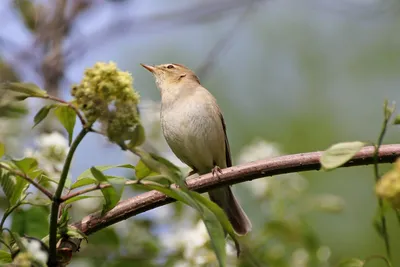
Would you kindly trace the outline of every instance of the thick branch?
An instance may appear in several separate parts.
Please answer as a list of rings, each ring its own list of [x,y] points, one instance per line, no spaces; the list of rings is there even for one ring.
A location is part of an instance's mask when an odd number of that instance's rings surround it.
[[[319,161],[322,152],[310,152],[277,157],[253,162],[224,169],[222,174],[218,177],[213,177],[210,173],[195,179],[187,180],[188,188],[202,193],[218,187],[239,183],[252,180],[263,177],[304,171],[317,170],[321,167]],[[113,224],[133,216],[166,204],[175,201],[156,191],[150,191],[120,202],[117,206],[102,216],[98,213],[87,216],[80,221],[73,225],[87,235]],[[374,151],[375,147],[371,146],[364,148],[342,167],[369,165],[374,163]],[[378,160],[379,163],[393,163],[400,155],[400,144],[380,146]]]

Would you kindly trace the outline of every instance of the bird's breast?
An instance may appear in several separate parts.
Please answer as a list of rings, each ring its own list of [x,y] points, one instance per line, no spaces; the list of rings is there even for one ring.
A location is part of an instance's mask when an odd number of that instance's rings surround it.
[[[177,101],[174,105],[167,108],[163,107],[161,111],[161,119],[163,132],[167,142],[176,156],[189,166],[196,169],[201,172],[209,172],[215,163],[221,167],[225,167],[225,137],[220,116],[213,108],[212,102],[196,101],[189,98],[185,101]]]

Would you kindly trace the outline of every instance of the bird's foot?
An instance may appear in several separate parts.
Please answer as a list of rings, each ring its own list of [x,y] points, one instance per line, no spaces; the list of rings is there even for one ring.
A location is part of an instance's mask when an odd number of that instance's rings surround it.
[[[217,179],[220,179],[220,174],[222,174],[222,169],[218,166],[217,165],[215,166],[214,167],[211,172],[212,172],[213,177],[217,177]]]

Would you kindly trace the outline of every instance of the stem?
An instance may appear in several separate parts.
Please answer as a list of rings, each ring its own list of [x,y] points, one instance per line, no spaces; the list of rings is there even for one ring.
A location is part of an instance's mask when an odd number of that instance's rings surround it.
[[[50,266],[55,266],[57,258],[56,255],[57,251],[56,247],[57,243],[57,228],[59,208],[61,203],[61,196],[67,177],[70,167],[73,156],[75,151],[79,144],[87,133],[89,132],[89,128],[83,128],[73,142],[68,153],[60,178],[60,180],[55,193],[52,200],[52,204],[50,217],[49,240],[49,260]]]
[[[385,117],[380,134],[378,138],[378,141],[376,147],[375,145],[374,158],[374,169],[375,183],[376,181],[377,183],[380,178],[379,173],[379,165],[378,167],[379,159],[379,150],[382,144],[384,136],[386,132],[387,128],[387,124],[390,119],[391,115],[387,117],[385,115]],[[383,207],[383,200],[378,195],[378,202],[380,215],[382,231],[382,236],[384,240],[386,252],[389,259],[391,259],[391,252],[390,247],[389,236],[387,230],[387,223]]]
[[[52,100],[66,105],[72,109],[74,110],[78,117],[81,122],[82,126],[85,128],[87,125],[87,123],[85,119],[81,113],[80,112],[78,108],[70,103],[57,97],[49,95],[43,97],[41,98]]]
[[[97,185],[83,189],[82,190],[70,193],[60,198],[60,202],[62,203],[74,197],[82,195],[86,193],[87,193],[101,189],[103,189],[111,186],[111,184],[99,184],[101,185]],[[132,180],[131,181],[127,181],[126,180],[125,185],[144,184],[148,183],[150,181]],[[151,178],[155,179],[158,178],[165,178],[164,176],[160,175],[158,176],[152,176]]]
[[[0,168],[4,169],[15,175],[20,177],[27,181],[35,187],[44,194],[50,199],[54,198],[53,197],[53,194],[44,187],[25,174],[21,172],[11,168],[1,163],[0,164]]]
[[[5,212],[2,219],[0,223],[0,230],[3,229],[3,226],[7,218],[15,209],[19,207],[19,205],[16,205],[12,206],[9,210],[5,211]]]

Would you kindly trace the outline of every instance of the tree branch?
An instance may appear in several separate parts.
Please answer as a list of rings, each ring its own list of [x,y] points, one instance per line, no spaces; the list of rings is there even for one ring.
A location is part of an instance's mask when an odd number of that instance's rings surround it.
[[[253,162],[224,169],[218,178],[214,177],[210,173],[187,181],[189,189],[202,193],[215,188],[253,180],[258,178],[296,172],[315,170],[319,170],[321,168],[319,161],[322,152],[313,152],[296,154],[272,158]],[[165,205],[174,201],[163,194],[156,191],[150,191],[120,202],[117,206],[102,216],[98,212],[85,217],[80,221],[75,223],[74,226],[87,235],[95,232],[113,224],[149,210]],[[374,163],[374,146],[369,146],[364,148],[342,167],[369,165]],[[378,163],[393,163],[400,154],[400,144],[394,144],[390,145],[382,145],[379,150],[378,159]]]

